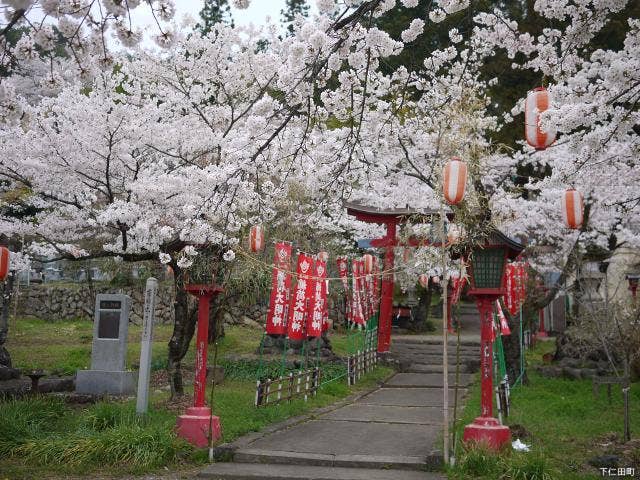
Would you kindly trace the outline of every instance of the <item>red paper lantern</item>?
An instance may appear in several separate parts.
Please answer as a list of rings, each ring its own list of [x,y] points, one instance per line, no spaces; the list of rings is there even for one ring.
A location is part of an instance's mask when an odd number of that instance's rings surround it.
[[[583,222],[584,206],[583,197],[581,193],[574,189],[569,189],[563,194],[561,202],[563,218],[567,227],[573,229],[577,229],[581,227]]]
[[[364,267],[364,272],[366,275],[370,275],[373,271],[373,267],[374,261],[373,255],[369,254],[365,254],[363,257]]]
[[[550,97],[548,92],[544,87],[539,87],[528,93],[525,105],[525,136],[528,143],[537,150],[544,150],[555,141],[555,133],[543,131],[540,127],[540,115],[549,108],[550,102]]]
[[[250,246],[250,250],[253,252],[258,252],[262,250],[264,246],[264,233],[262,225],[253,225],[250,230],[250,236],[249,240]]]
[[[455,205],[462,201],[464,197],[467,177],[467,165],[458,158],[452,158],[445,166],[443,172],[443,187],[445,200],[450,204]]]
[[[0,246],[0,281],[4,281],[7,277],[9,272],[10,254],[8,248],[4,246]]]
[[[427,287],[428,289],[429,277],[427,274],[422,274],[420,275],[419,276],[419,282],[422,287],[426,289]]]

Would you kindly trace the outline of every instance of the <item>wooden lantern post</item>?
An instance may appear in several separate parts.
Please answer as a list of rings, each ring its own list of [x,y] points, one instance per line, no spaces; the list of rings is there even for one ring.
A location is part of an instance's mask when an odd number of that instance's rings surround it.
[[[489,237],[485,245],[473,251],[469,262],[471,283],[469,295],[474,296],[480,313],[481,327],[481,349],[480,353],[481,373],[481,414],[470,424],[465,427],[463,438],[465,442],[485,443],[489,448],[497,450],[510,440],[510,432],[508,427],[500,424],[497,419],[493,417],[493,399],[494,395],[492,373],[493,306],[496,300],[503,296],[506,292],[505,272],[507,260],[515,258],[523,249],[522,245],[510,239],[498,231],[494,231]]]
[[[209,310],[211,298],[223,292],[223,288],[215,283],[215,265],[214,258],[202,250],[195,258],[193,270],[189,271],[188,277],[185,287],[186,291],[198,298],[198,311],[196,343],[194,391],[194,399],[193,406],[188,408],[184,414],[178,417],[176,427],[177,435],[183,438],[196,447],[203,448],[209,445],[210,441],[215,441],[221,437],[221,430],[219,417],[212,415],[211,406],[206,406],[205,397],[207,370],[208,331],[209,323]]]

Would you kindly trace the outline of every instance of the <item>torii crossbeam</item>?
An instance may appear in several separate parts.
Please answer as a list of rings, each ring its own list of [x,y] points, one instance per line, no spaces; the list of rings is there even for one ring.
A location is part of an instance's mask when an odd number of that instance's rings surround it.
[[[345,203],[348,215],[354,216],[358,220],[368,223],[374,223],[386,226],[386,235],[381,238],[371,240],[370,245],[377,248],[385,248],[384,267],[385,273],[382,278],[381,300],[378,329],[378,352],[389,352],[391,337],[391,325],[394,282],[393,278],[394,258],[394,247],[403,245],[416,247],[421,246],[441,246],[441,243],[423,239],[409,239],[405,244],[400,244],[397,238],[397,225],[418,218],[423,218],[431,221],[435,218],[439,219],[440,215],[439,211],[412,209],[408,207],[400,209],[383,209],[361,205],[354,203]],[[453,214],[447,214],[448,218],[452,218]]]

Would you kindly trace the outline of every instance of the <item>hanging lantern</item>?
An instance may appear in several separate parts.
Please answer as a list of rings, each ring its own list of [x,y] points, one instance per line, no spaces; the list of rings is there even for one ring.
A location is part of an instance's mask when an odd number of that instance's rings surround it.
[[[465,163],[458,158],[455,157],[448,161],[443,170],[443,187],[445,200],[450,204],[455,205],[462,201],[464,197],[467,177],[467,167]]]
[[[429,280],[429,276],[426,274],[420,274],[419,277],[419,282],[422,287],[426,289],[428,288]]]
[[[8,277],[10,258],[10,253],[7,247],[4,246],[0,246],[0,281],[3,281]]]
[[[539,87],[528,93],[525,105],[525,136],[528,143],[537,150],[544,150],[555,141],[555,132],[543,131],[540,126],[540,115],[549,108],[550,102],[550,97],[548,92],[544,87]]]
[[[255,225],[251,227],[250,232],[249,242],[250,246],[250,250],[255,253],[255,252],[259,252],[263,249],[264,245],[264,233],[262,225]]]
[[[568,189],[563,195],[561,201],[563,218],[567,227],[573,229],[577,229],[581,227],[583,222],[584,204],[582,194],[574,189]]]
[[[366,275],[370,275],[373,271],[373,266],[374,260],[373,255],[369,254],[365,254],[363,257],[364,267],[364,272]]]

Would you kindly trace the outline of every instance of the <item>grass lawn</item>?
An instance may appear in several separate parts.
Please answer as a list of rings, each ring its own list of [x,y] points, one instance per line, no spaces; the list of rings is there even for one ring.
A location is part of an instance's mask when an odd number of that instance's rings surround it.
[[[15,368],[26,369],[42,369],[51,373],[74,374],[78,369],[89,368],[90,363],[93,328],[92,322],[77,320],[65,320],[54,322],[48,322],[33,318],[21,318],[11,323],[8,340],[6,346],[11,356]],[[241,353],[252,353],[257,349],[262,335],[262,331],[236,326],[225,327],[226,336],[219,342],[219,355],[223,358],[226,354]],[[162,368],[166,365],[168,342],[172,333],[172,325],[154,325],[153,360],[154,369]],[[140,352],[141,326],[130,324],[128,330],[128,345],[127,364],[131,366],[139,363]],[[194,351],[191,347],[184,360],[185,365],[193,364]],[[195,337],[192,341],[192,348],[195,341]]]
[[[587,463],[589,459],[610,453],[627,452],[618,467],[635,467],[636,475],[640,475],[640,413],[640,383],[633,384],[630,393],[630,409],[632,442],[623,447],[618,442],[622,438],[623,418],[623,404],[620,389],[614,389],[613,401],[610,406],[604,392],[597,398],[593,396],[591,380],[576,380],[545,378],[532,370],[531,366],[541,362],[542,354],[555,350],[555,342],[538,342],[536,348],[527,353],[529,384],[512,389],[511,402],[511,412],[507,422],[523,441],[532,447],[532,451],[527,453],[508,452],[497,456],[478,450],[466,452],[459,446],[457,467],[450,470],[449,478],[462,479],[547,479],[586,480],[602,478],[601,471]],[[457,429],[459,439],[462,435],[463,428],[479,414],[480,386],[476,384],[472,388]]]
[[[135,400],[102,402],[91,405],[68,404],[61,397],[49,396],[3,401],[0,405],[0,479],[65,478],[69,475],[92,475],[96,473],[116,477],[127,477],[135,474],[193,469],[207,461],[206,452],[193,449],[172,434],[176,418],[190,403],[189,397],[179,403],[171,402],[167,390],[152,389],[151,410],[147,417],[139,418],[135,415]],[[214,413],[222,419],[223,441],[230,441],[246,433],[258,430],[267,425],[332,403],[358,390],[371,388],[392,372],[389,368],[381,367],[362,378],[356,387],[348,388],[344,378],[322,385],[317,396],[306,402],[302,400],[258,409],[254,407],[256,362],[228,362],[224,384],[215,388]],[[37,368],[64,373],[74,373],[76,369],[90,366],[92,323],[81,321],[63,321],[51,323],[33,319],[19,319],[12,327],[7,345],[16,368]],[[219,355],[223,363],[225,355],[254,353],[260,341],[261,331],[239,327],[229,327],[219,345]],[[166,345],[171,333],[171,326],[158,326],[154,333],[154,365],[158,368],[166,362]],[[131,325],[129,329],[129,364],[138,363],[140,327]],[[336,376],[341,373],[341,365],[332,365],[323,370],[327,376]],[[347,344],[343,334],[333,336],[338,346]],[[185,364],[193,363],[193,354],[189,353]],[[187,394],[193,393],[191,387],[187,387]]]

